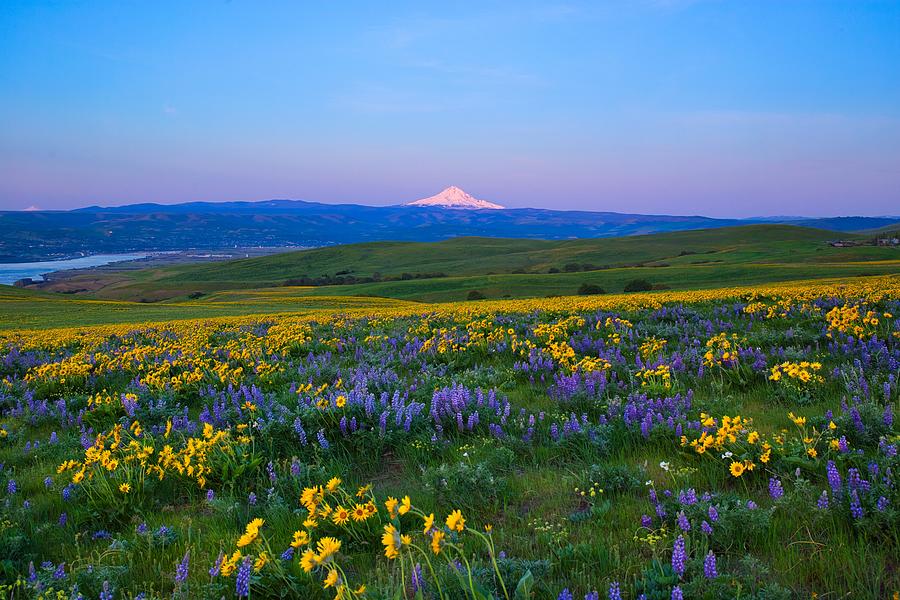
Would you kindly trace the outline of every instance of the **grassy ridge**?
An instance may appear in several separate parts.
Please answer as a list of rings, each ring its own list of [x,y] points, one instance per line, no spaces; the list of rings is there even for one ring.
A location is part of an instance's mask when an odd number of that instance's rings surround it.
[[[596,285],[611,293],[619,293],[632,280],[645,279],[659,289],[688,290],[823,278],[843,278],[900,273],[900,251],[894,248],[867,246],[836,248],[827,244],[834,232],[780,225],[759,225],[617,238],[558,241],[472,238],[461,238],[435,243],[384,242],[339,246],[217,263],[166,267],[116,273],[93,271],[65,282],[74,290],[90,282],[99,284],[100,289],[91,294],[57,294],[0,286],[0,329],[170,320],[279,312],[307,313],[316,311],[400,305],[403,301],[444,302],[465,300],[473,289],[492,299],[573,295],[584,284]],[[386,278],[407,273],[446,273],[445,277],[385,280],[347,285],[288,287],[283,284],[292,277],[346,274],[368,278],[378,271]],[[578,272],[567,272],[567,265],[578,265]]]
[[[383,242],[345,245],[209,264],[183,265],[121,273],[93,272],[66,282],[70,289],[94,289],[93,297],[105,299],[157,301],[216,291],[280,286],[293,279],[343,276],[359,278],[381,277],[382,281],[363,284],[319,287],[310,294],[328,296],[366,294],[429,301],[458,300],[458,290],[481,289],[490,296],[526,296],[573,293],[582,282],[594,283],[618,292],[629,279],[640,278],[679,289],[724,284],[829,276],[891,273],[900,271],[897,249],[866,246],[836,249],[827,244],[835,232],[783,225],[753,225],[740,227],[613,238],[558,241],[485,238],[458,238],[435,243]],[[448,276],[423,280],[400,280],[403,274],[443,273]]]

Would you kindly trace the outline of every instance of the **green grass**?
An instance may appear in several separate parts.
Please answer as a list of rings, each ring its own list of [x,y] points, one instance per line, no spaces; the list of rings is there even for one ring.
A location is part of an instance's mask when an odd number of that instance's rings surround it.
[[[279,286],[292,279],[343,276],[366,278],[379,274],[382,279],[399,279],[405,274],[442,273],[450,277],[424,280],[386,281],[368,284],[325,287],[314,294],[337,295],[367,294],[419,300],[439,301],[459,299],[453,291],[487,288],[490,296],[526,296],[573,293],[582,282],[600,283],[612,291],[620,291],[629,278],[642,278],[681,289],[728,283],[772,281],[794,278],[900,272],[900,250],[866,246],[836,249],[826,243],[837,236],[834,232],[783,225],[752,225],[739,227],[611,238],[558,241],[484,238],[458,238],[435,243],[381,242],[344,245],[240,260],[113,273],[94,272],[74,278],[68,285],[76,290],[81,282],[89,283],[95,298],[156,301],[216,291]],[[592,270],[580,273],[565,273],[568,264]]]
[[[197,319],[281,312],[304,314],[318,313],[329,314],[339,311],[360,308],[387,308],[406,305],[405,301],[392,299],[312,296],[272,297],[263,292],[252,295],[252,300],[236,298],[229,300],[224,297],[215,302],[197,301],[158,303],[147,303],[88,299],[48,293],[38,293],[0,285],[0,329],[37,329],[108,324],[153,322],[186,319]]]

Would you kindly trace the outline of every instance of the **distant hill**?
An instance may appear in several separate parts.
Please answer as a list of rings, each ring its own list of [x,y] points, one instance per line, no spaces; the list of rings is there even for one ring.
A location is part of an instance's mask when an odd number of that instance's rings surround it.
[[[794,220],[790,221],[791,224],[800,226],[824,229],[843,232],[862,232],[877,229],[883,229],[900,228],[900,219],[893,217],[835,217],[831,218],[805,219]]]
[[[137,204],[119,207],[91,207],[70,211],[0,211],[0,262],[21,262],[90,253],[266,246],[318,246],[374,241],[434,241],[467,236],[555,240],[609,237],[735,226],[757,221],[711,218],[700,216],[646,215],[604,212],[531,209],[456,210],[443,205],[392,206],[380,207],[351,204],[328,204],[288,200],[274,200],[258,202],[196,202],[173,205]],[[890,223],[890,219],[850,217],[799,221],[790,222],[843,231],[881,227]],[[481,203],[461,191],[445,194],[447,202]]]
[[[305,285],[303,295],[372,295],[427,301],[465,299],[467,291],[478,289],[495,297],[574,293],[583,282],[620,292],[629,280],[645,279],[652,284],[679,289],[817,277],[831,277],[900,272],[900,249],[867,245],[833,247],[834,232],[779,224],[760,224],[746,226],[597,239],[543,240],[467,237],[435,242],[372,242],[333,246],[247,259],[121,272],[91,272],[42,286],[48,290],[73,292],[87,289],[92,296],[108,299],[152,301],[202,296],[217,291]],[[865,243],[865,237],[846,233],[840,237]]]

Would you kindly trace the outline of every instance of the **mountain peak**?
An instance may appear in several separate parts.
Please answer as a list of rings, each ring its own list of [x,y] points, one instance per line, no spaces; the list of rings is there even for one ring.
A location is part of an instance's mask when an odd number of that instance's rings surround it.
[[[437,195],[404,204],[404,206],[433,207],[438,207],[456,209],[504,209],[502,205],[475,198],[457,186],[449,186]]]

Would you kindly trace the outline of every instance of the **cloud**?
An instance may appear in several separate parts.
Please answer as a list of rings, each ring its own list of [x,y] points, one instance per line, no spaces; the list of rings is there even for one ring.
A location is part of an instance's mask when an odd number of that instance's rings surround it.
[[[43,210],[41,208],[35,205],[31,205],[26,208],[22,209],[23,211],[30,212]]]

